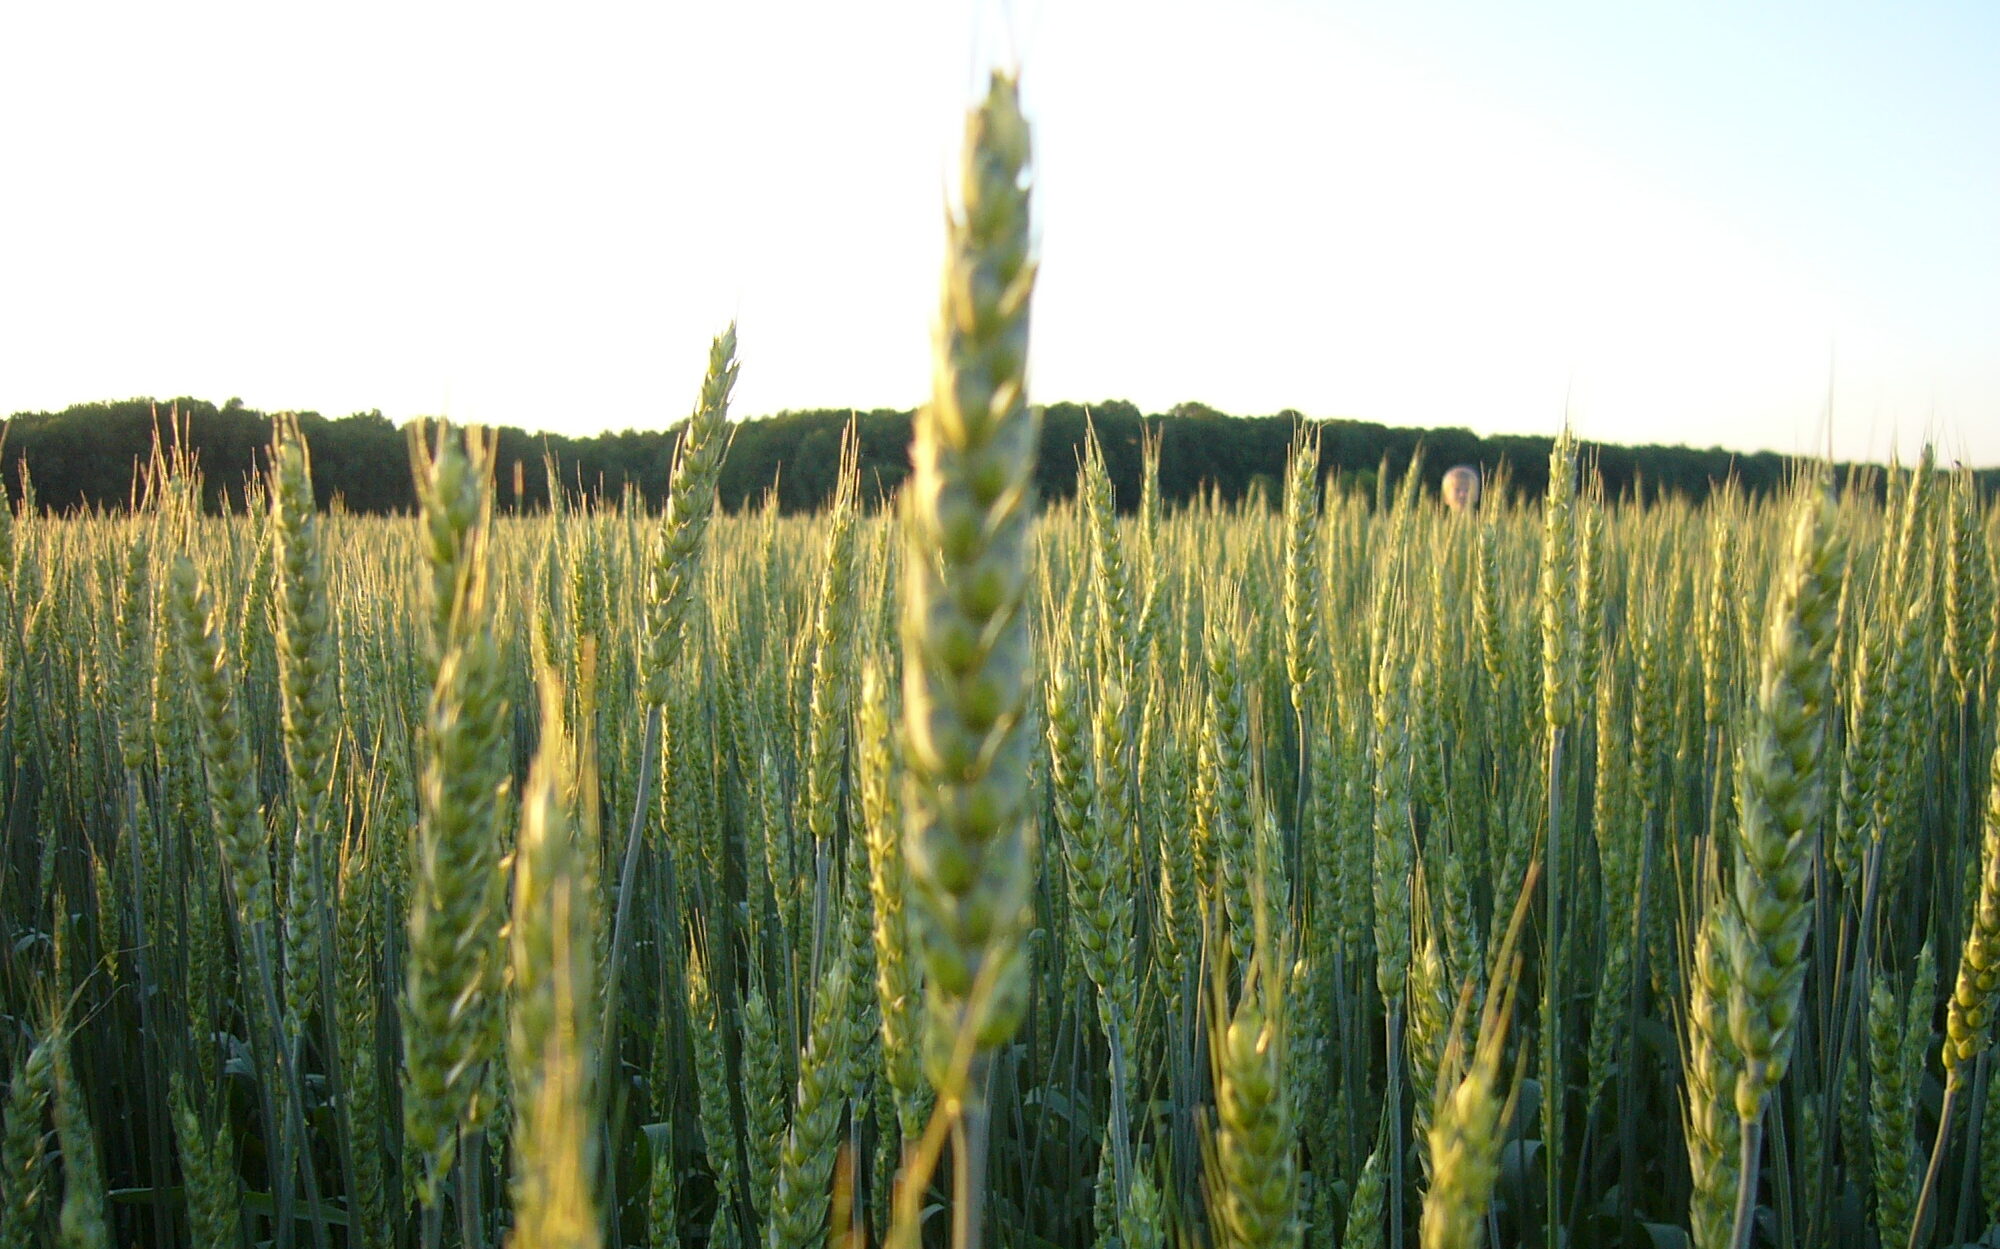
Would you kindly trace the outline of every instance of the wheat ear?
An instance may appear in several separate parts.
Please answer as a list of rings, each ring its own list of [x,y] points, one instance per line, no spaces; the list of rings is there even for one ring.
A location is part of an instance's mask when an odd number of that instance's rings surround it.
[[[1030,685],[1027,534],[1034,507],[1032,480],[1038,424],[1025,393],[1030,300],[1035,270],[1030,255],[1027,128],[1013,79],[995,72],[984,100],[968,115],[961,206],[951,217],[932,398],[914,423],[913,474],[904,494],[907,542],[903,615],[906,849],[928,978],[933,1082],[964,1128],[957,1160],[963,1184],[954,1191],[955,1240],[962,1249],[976,1249],[985,1136],[983,1090],[987,1054],[1012,1035],[1025,1008],[1025,945],[1035,860],[1033,823],[1027,817],[1032,738],[1025,721]]]

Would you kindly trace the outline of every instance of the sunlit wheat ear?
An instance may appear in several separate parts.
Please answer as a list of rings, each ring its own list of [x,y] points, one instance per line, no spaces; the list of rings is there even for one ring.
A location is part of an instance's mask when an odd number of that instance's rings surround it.
[[[1443,1064],[1450,1041],[1456,997],[1448,980],[1434,924],[1427,920],[1419,926],[1423,934],[1412,955],[1405,995],[1406,1011],[1404,1034],[1408,1080],[1413,1099],[1411,1129],[1418,1142],[1420,1159],[1426,1175],[1430,1174],[1431,1162],[1428,1143]],[[1419,867],[1418,890],[1423,890],[1423,871]]]
[[[1119,1051],[1113,1061],[1121,1066],[1136,1054],[1139,1021],[1137,948],[1133,941],[1135,889],[1133,839],[1136,823],[1132,799],[1130,708],[1125,688],[1113,680],[1101,684],[1092,729],[1092,760],[1097,783],[1098,812],[1096,820],[1105,849],[1105,882],[1092,906],[1095,923],[1110,936],[1111,959],[1108,979],[1099,985],[1105,1010],[1104,1027]]]
[[[901,754],[890,719],[890,697],[879,669],[872,662],[863,669],[858,754],[864,830],[873,903],[873,933],[878,1004],[885,1074],[892,1092],[898,1135],[914,1143],[930,1110],[929,1089],[922,1072],[921,974],[911,943],[910,922],[907,910],[908,874],[903,855]]]
[[[765,1241],[766,1249],[808,1249],[825,1243],[831,1199],[830,1189],[849,1064],[847,1048],[852,1037],[848,1013],[847,962],[833,958],[814,992],[814,1012],[806,1050],[802,1057],[791,1130],[779,1155],[776,1184]]]
[[[1245,678],[1238,650],[1240,628],[1220,623],[1235,614],[1220,608],[1210,622],[1204,645],[1208,678],[1207,720],[1203,745],[1211,765],[1212,790],[1210,876],[1221,897],[1233,946],[1241,951],[1251,948],[1254,932],[1253,880],[1256,870],[1254,845],[1259,831],[1249,711],[1243,693]]]
[[[4,481],[0,481],[0,624],[10,624],[13,610],[13,590],[17,561],[16,543],[17,537],[13,504]]]
[[[1846,710],[1847,730],[1841,761],[1835,828],[1829,856],[1844,882],[1858,895],[1863,884],[1862,871],[1868,843],[1881,834],[1877,819],[1879,787],[1883,773],[1882,752],[1891,734],[1885,724],[1890,710],[1888,632],[1881,624],[1863,624],[1850,662],[1849,693]]]
[[[649,709],[665,702],[671,673],[682,647],[685,619],[697,588],[697,564],[703,535],[713,509],[716,480],[728,442],[727,405],[738,372],[734,323],[713,342],[698,405],[689,419],[676,454],[665,511],[649,557],[642,700]]]
[[[230,676],[214,605],[192,561],[176,555],[169,571],[169,607],[176,645],[195,695],[212,820],[239,912],[251,926],[268,926],[273,914],[273,892],[265,827],[259,805],[253,762]]]
[[[1372,870],[1368,877],[1373,898],[1377,987],[1386,1006],[1399,1011],[1408,980],[1413,946],[1411,888],[1415,853],[1411,838],[1409,710],[1403,688],[1408,673],[1407,660],[1396,631],[1388,631],[1374,679],[1371,735],[1374,799],[1372,817]]]
[[[409,941],[402,1011],[405,1141],[425,1163],[418,1194],[425,1205],[435,1205],[444,1172],[455,1154],[455,1132],[461,1124],[476,1125],[483,1112],[480,1095],[489,1065],[501,1049],[497,994],[503,967],[504,880],[501,859],[502,803],[510,784],[506,675],[493,631],[488,546],[491,441],[474,434],[465,442],[445,431],[421,479],[433,585],[451,584],[451,609],[442,622],[444,646],[428,708],[408,925]]]
[[[838,819],[851,716],[851,691],[853,684],[853,623],[856,576],[857,455],[852,424],[843,437],[841,466],[823,553],[823,562],[812,637],[811,686],[807,727],[806,818],[821,871],[831,874],[831,845]]]
[[[276,645],[285,754],[290,774],[294,827],[290,881],[285,900],[285,947],[288,976],[287,1026],[296,1034],[317,1000],[321,988],[322,920],[328,909],[335,830],[330,805],[333,790],[338,704],[334,680],[337,664],[323,554],[305,441],[295,420],[279,420],[270,493],[278,586]]]
[[[378,848],[354,837],[344,848],[339,866],[336,946],[338,950],[332,1007],[336,1015],[344,1101],[362,1144],[371,1144],[380,1133],[384,1099],[376,1051],[380,988],[380,946],[386,935],[380,929]],[[381,1239],[388,1214],[383,1161],[380,1150],[363,1147],[354,1151],[355,1191],[350,1202],[356,1226]]]
[[[1729,957],[1728,1014],[1730,1034],[1743,1061],[1734,1092],[1742,1126],[1742,1154],[1732,1235],[1741,1243],[1748,1236],[1754,1209],[1764,1106],[1789,1067],[1806,969],[1805,950],[1811,919],[1808,893],[1826,784],[1822,756],[1831,681],[1830,658],[1845,545],[1832,500],[1816,478],[1803,483],[1793,505],[1793,533],[1783,578],[1768,610],[1759,692],[1738,756],[1739,810],[1732,905],[1725,914],[1725,939]]]
[[[1586,1086],[1595,1099],[1607,1086],[1627,1005],[1632,953],[1632,916],[1637,903],[1637,881],[1643,855],[1643,835],[1632,819],[1630,791],[1634,784],[1636,746],[1619,735],[1622,720],[1615,696],[1617,681],[1607,673],[1596,685],[1596,731],[1598,779],[1593,803],[1592,824],[1598,850],[1606,936],[1602,966],[1592,1010]]]
[[[1952,474],[1947,509],[1948,535],[1946,544],[1945,631],[1947,667],[1960,702],[1979,694],[1983,683],[1986,655],[1994,626],[1991,548],[1982,513],[1978,488],[1970,469],[1960,469]]]
[[[1316,641],[1321,603],[1319,548],[1318,544],[1319,516],[1318,470],[1320,455],[1320,435],[1316,426],[1296,436],[1288,459],[1284,504],[1285,533],[1283,602],[1286,666],[1295,712],[1306,714],[1307,702],[1321,674]]]
[[[1692,1237],[1697,1249],[1723,1249],[1728,1246],[1739,1179],[1741,1123],[1733,1099],[1742,1059],[1728,1026],[1728,1003],[1732,973],[1725,943],[1729,924],[1727,899],[1718,899],[1697,924],[1688,966],[1689,994],[1683,1028],[1684,1130],[1693,1189],[1689,1214]]]
[[[856,428],[851,421],[844,433],[833,512],[829,522],[813,644],[812,683],[807,729],[807,825],[814,838],[815,879],[826,911],[814,934],[815,950],[848,960],[849,1023],[853,1034],[847,1051],[854,1068],[849,1089],[865,1099],[873,1069],[879,1064],[875,951],[876,927],[866,837],[850,834],[844,849],[845,871],[836,860],[835,832],[843,812],[850,811],[848,773],[855,679],[855,600],[858,587],[858,451]]]
[[[969,115],[961,206],[951,219],[932,399],[915,420],[912,478],[905,489],[904,698],[908,778],[905,793],[907,857],[917,898],[933,1016],[933,1080],[951,1084],[944,1061],[958,1036],[969,1033],[976,1051],[988,1051],[1013,1033],[1026,1002],[1022,947],[1033,877],[1033,823],[1026,818],[1031,740],[1023,720],[1030,687],[1026,538],[1034,502],[1031,484],[1038,421],[1024,394],[1029,306],[1034,281],[1026,186],[1029,140],[1013,81],[997,74],[984,101]]]
[[[1360,691],[1360,678],[1336,680],[1339,792],[1336,809],[1340,833],[1335,851],[1338,861],[1337,879],[1339,892],[1335,909],[1341,946],[1348,957],[1365,963],[1365,953],[1377,919],[1374,912],[1375,881],[1374,870],[1375,841],[1372,764],[1375,734],[1368,702]]]
[[[1575,717],[1579,670],[1574,663],[1579,651],[1576,588],[1575,500],[1576,454],[1573,438],[1566,426],[1550,451],[1548,488],[1544,501],[1544,527],[1539,602],[1543,658],[1543,715],[1551,729],[1565,728]]]
[[[1953,994],[1949,1003],[1943,1059],[1949,1083],[1963,1085],[1971,1064],[1990,1045],[1995,1001],[2000,998],[2000,747],[1996,747],[1991,763],[1980,863],[1978,894],[1961,955]]]
[[[1930,1232],[1930,1213],[1950,1137],[1955,1106],[1966,1087],[1969,1065],[1990,1043],[1991,1017],[1996,996],[2000,996],[2000,917],[2000,865],[2000,784],[1990,784],[1975,909],[1965,937],[1956,984],[1948,1007],[1943,1058],[1946,1071],[1945,1087],[1929,1164],[1910,1219],[1910,1245],[1915,1249]],[[2000,750],[1996,750],[1991,778],[2000,782]]]
[[[152,654],[152,546],[146,530],[135,527],[125,562],[115,626],[120,760],[128,775],[135,774],[148,760],[150,744],[148,733],[152,714],[148,662]],[[0,632],[5,630],[4,601],[0,601]],[[0,498],[0,513],[5,511],[4,498]],[[4,656],[4,641],[0,641],[0,656]],[[5,595],[4,585],[0,585],[0,597]],[[4,703],[4,691],[0,691],[0,703]]]
[[[1223,1015],[1224,976],[1217,976],[1216,1008],[1211,1051],[1216,1092],[1215,1121],[1208,1170],[1211,1214],[1223,1232],[1222,1243],[1242,1249],[1277,1249],[1299,1243],[1297,1131],[1293,1091],[1286,1083],[1287,1011],[1280,978],[1270,973],[1276,950],[1260,949],[1246,976],[1236,1008]]]
[[[1989,1224],[1996,1221],[1996,1214],[2000,1214],[2000,1149],[1982,1149],[1980,1156],[1979,1199]],[[2000,1081],[1988,1081],[1984,1111],[1987,1123],[2000,1123]]]
[[[1604,624],[1604,509],[1601,484],[1592,467],[1586,469],[1591,478],[1591,487],[1580,494],[1578,502],[1579,521],[1576,544],[1576,624],[1577,660],[1570,693],[1573,714],[1582,714],[1581,701],[1595,688],[1603,654]]]
[[[1805,975],[1805,946],[1810,923],[1808,900],[1813,852],[1826,786],[1822,764],[1826,708],[1832,693],[1829,663],[1837,592],[1846,547],[1830,500],[1821,492],[1809,490],[1798,502],[1787,572],[1770,613],[1758,702],[1742,756],[1743,793],[1735,880],[1735,926],[1729,942],[1731,968],[1729,1011],[1731,1032],[1745,1064],[1736,1091],[1737,1111],[1747,1125],[1759,1116],[1765,1098],[1783,1076],[1791,1055],[1794,1018]]]
[[[1922,791],[1928,780],[1922,762],[1929,736],[1933,662],[1943,650],[1938,592],[1926,572],[1931,565],[1926,548],[1933,535],[1937,499],[1933,450],[1927,443],[1902,497],[1886,581],[1894,636],[1889,656],[1888,695],[1874,813],[1882,842],[1881,895],[1894,896],[1920,839],[1916,836]]]
[[[1710,503],[1706,577],[1696,621],[1698,647],[1701,658],[1704,727],[1711,733],[1717,732],[1733,710],[1731,677],[1736,661],[1734,633],[1730,627],[1731,593],[1736,581],[1739,550],[1730,500],[1726,499]]]
[[[571,746],[562,719],[564,696],[552,674],[541,678],[542,740],[524,791],[521,826],[515,857],[509,951],[512,995],[508,1053],[515,1116],[512,1249],[595,1249],[601,1229],[596,1191],[600,1128],[593,1079],[598,1068],[596,1026],[595,848],[578,829],[572,795],[579,789],[594,802],[596,780],[587,742],[580,753]]]
[[[423,560],[427,573],[426,594],[433,662],[441,658],[453,641],[453,623],[479,560],[476,544],[488,518],[489,507],[477,455],[469,452],[465,440],[443,422],[437,422],[434,443],[428,443],[422,422],[411,424],[409,434],[413,474],[421,507],[419,527]]]
[[[1496,520],[1484,519],[1479,524],[1474,573],[1474,621],[1479,643],[1479,656],[1491,690],[1497,692],[1506,678],[1509,666],[1507,650],[1506,622],[1500,604],[1502,574],[1499,565],[1499,546]]]
[[[1045,701],[1046,732],[1050,751],[1050,786],[1070,887],[1073,924],[1070,937],[1085,974],[1101,989],[1110,981],[1109,960],[1113,957],[1110,915],[1097,903],[1108,882],[1102,830],[1096,821],[1096,796],[1090,763],[1083,690],[1059,658],[1052,666]]]
[[[1530,910],[1538,873],[1531,867],[1515,905],[1511,922],[1498,951],[1470,1054],[1465,1048],[1463,1018],[1474,1008],[1475,988],[1469,979],[1461,987],[1456,1010],[1461,1019],[1449,1026],[1450,1039],[1438,1075],[1428,1142],[1433,1182],[1424,1200],[1421,1229],[1423,1249],[1478,1249],[1483,1218],[1499,1175],[1502,1135],[1514,1103],[1514,1094],[1501,1090],[1501,1071],[1517,993],[1522,960],[1517,949]],[[1525,1050],[1518,1057],[1525,1064]]]
[[[1104,461],[1103,449],[1092,426],[1086,432],[1084,467],[1078,489],[1090,547],[1090,578],[1097,619],[1096,658],[1105,671],[1120,675],[1129,670],[1139,649],[1133,599],[1132,577],[1118,529],[1113,485]]]

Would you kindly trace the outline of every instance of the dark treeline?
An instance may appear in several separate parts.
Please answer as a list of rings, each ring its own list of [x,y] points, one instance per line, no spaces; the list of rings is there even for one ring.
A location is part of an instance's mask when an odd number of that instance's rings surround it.
[[[200,461],[211,509],[241,509],[246,482],[261,469],[272,429],[269,415],[241,406],[182,398],[85,404],[54,413],[22,413],[8,420],[0,437],[0,473],[11,498],[21,499],[24,463],[39,505],[55,512],[123,507],[158,438],[170,446],[178,436]],[[1160,492],[1167,505],[1211,492],[1232,501],[1258,490],[1276,501],[1299,413],[1239,419],[1194,403],[1149,416],[1123,400],[1090,405],[1059,403],[1046,408],[1037,479],[1045,499],[1073,494],[1086,419],[1094,419],[1122,507],[1137,505],[1145,438],[1160,440]],[[577,438],[500,428],[497,497],[501,508],[543,509],[549,498],[547,465],[553,463],[566,491],[614,500],[632,487],[652,506],[665,497],[679,426]],[[1418,450],[1427,489],[1455,464],[1476,464],[1489,479],[1504,468],[1506,487],[1520,498],[1538,498],[1545,486],[1549,436],[1479,436],[1462,429],[1417,430],[1355,421],[1320,421],[1322,469],[1372,493],[1383,471],[1398,480]],[[720,502],[731,509],[760,503],[774,487],[784,512],[809,511],[826,502],[834,484],[846,411],[793,412],[739,422],[719,482]],[[375,515],[415,509],[406,432],[375,411],[336,419],[301,413],[321,503]],[[1597,445],[1590,450],[1613,497],[1680,495],[1698,502],[1732,474],[1754,495],[1782,485],[1789,461],[1774,452],[1747,454],[1680,447]],[[893,491],[906,475],[911,412],[877,410],[855,414],[865,491],[876,500]],[[2000,485],[2000,468],[1979,474],[1987,491]]]

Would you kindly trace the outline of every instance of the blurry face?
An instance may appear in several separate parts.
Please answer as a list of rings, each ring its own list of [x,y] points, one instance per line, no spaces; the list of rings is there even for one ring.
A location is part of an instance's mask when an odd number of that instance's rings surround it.
[[[1478,478],[1473,472],[1463,469],[1454,469],[1446,474],[1442,484],[1442,492],[1445,504],[1453,509],[1464,510],[1476,505],[1478,498]]]

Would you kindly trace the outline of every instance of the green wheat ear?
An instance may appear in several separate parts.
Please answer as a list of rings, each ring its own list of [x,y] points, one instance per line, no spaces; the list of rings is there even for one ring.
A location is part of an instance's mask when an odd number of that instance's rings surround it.
[[[985,101],[969,115],[962,207],[951,221],[932,401],[917,415],[912,450],[913,474],[905,493],[906,540],[903,639],[907,782],[905,792],[907,860],[915,890],[933,1017],[933,1080],[947,1085],[944,1055],[963,1033],[985,1052],[1011,1036],[1026,1004],[1023,949],[1033,878],[1035,828],[1027,817],[1031,738],[1024,721],[1030,687],[1027,536],[1034,505],[1032,478],[1038,421],[1024,394],[1030,301],[1035,271],[1029,254],[1028,133],[1012,79],[995,74]]]
[[[1805,976],[1805,947],[1811,919],[1808,898],[1814,844],[1827,789],[1823,766],[1826,709],[1831,698],[1830,655],[1845,541],[1837,529],[1833,501],[1822,491],[1808,491],[1797,506],[1788,570],[1770,616],[1757,707],[1742,754],[1743,789],[1732,931],[1728,942],[1732,966],[1729,1000],[1730,1029],[1744,1062],[1736,1093],[1738,1115],[1748,1124],[1759,1116],[1765,1096],[1781,1081],[1789,1061],[1794,1035],[1793,1023]]]
[[[676,453],[665,512],[650,555],[645,616],[645,656],[642,700],[649,709],[664,704],[674,662],[682,650],[687,612],[695,596],[701,541],[713,510],[716,482],[729,441],[727,418],[729,398],[738,374],[734,323],[712,342],[707,369],[696,410],[689,419]]]
[[[1743,1063],[1736,1077],[1735,1106],[1742,1128],[1740,1172],[1732,1237],[1747,1238],[1753,1211],[1765,1102],[1787,1072],[1796,1036],[1796,1016],[1804,987],[1814,851],[1827,787],[1822,759],[1828,706],[1832,696],[1831,651],[1846,546],[1830,494],[1816,480],[1805,483],[1796,502],[1791,546],[1782,583],[1769,612],[1758,698],[1740,754],[1741,787],[1733,904],[1724,915],[1730,974],[1727,997],[1729,1031]]]
[[[509,1249],[592,1249],[601,1241],[596,1182],[600,1132],[593,1085],[597,1056],[595,837],[578,828],[573,812],[578,791],[594,798],[596,779],[588,740],[572,746],[562,721],[563,692],[551,673],[541,674],[542,741],[526,785],[514,871],[509,947],[512,995],[508,1056],[516,1115],[513,1188],[515,1223]]]
[[[502,981],[505,878],[501,855],[501,806],[511,784],[506,674],[491,626],[494,609],[489,581],[490,478],[492,442],[476,433],[463,440],[440,430],[438,451],[426,462],[418,450],[433,587],[450,605],[441,618],[440,658],[430,699],[408,921],[409,941],[403,1009],[405,1135],[425,1165],[418,1193],[427,1206],[439,1201],[441,1181],[455,1154],[455,1130],[462,1124],[477,1125],[487,1065],[500,1056],[501,1040],[497,996]]]
[[[1216,982],[1211,1058],[1216,1092],[1215,1121],[1209,1161],[1210,1208],[1226,1243],[1236,1249],[1277,1249],[1298,1244],[1300,1230],[1297,1119],[1294,1092],[1287,1084],[1288,1021],[1281,977],[1273,974],[1275,952],[1261,941],[1234,1009],[1227,1010],[1221,975]]]
[[[1340,1243],[1343,1249],[1380,1249],[1383,1238],[1382,1228],[1386,1185],[1381,1151],[1377,1149],[1367,1157],[1360,1176],[1356,1179],[1349,1202],[1343,1236]]]
[[[1500,1152],[1507,1120],[1512,1117],[1515,1095],[1501,1089],[1502,1065],[1517,994],[1522,959],[1518,951],[1523,926],[1531,909],[1538,873],[1531,867],[1516,903],[1510,925],[1495,959],[1476,1031],[1468,1047],[1465,1017],[1471,1013],[1476,995],[1471,978],[1462,984],[1446,1050],[1439,1072],[1428,1142],[1433,1178],[1423,1206],[1421,1232],[1423,1249],[1478,1249],[1483,1219],[1500,1173]],[[1518,1058],[1525,1065],[1526,1050]]]
[[[111,1249],[103,1169],[95,1134],[87,1112],[84,1093],[71,1064],[71,1036],[66,1034],[59,1042],[53,1055],[54,1119],[63,1162],[63,1195],[60,1208],[58,1243],[66,1249]]]
[[[252,755],[224,647],[221,624],[212,598],[194,564],[184,556],[175,556],[170,567],[169,604],[176,645],[195,693],[212,820],[240,915],[252,926],[268,925],[274,913],[272,877]]]
[[[1867,1059],[1870,1070],[1870,1119],[1877,1229],[1884,1247],[1908,1244],[1917,1199],[1919,1174],[1914,1131],[1914,1101],[1930,1034],[1931,1009],[1935,990],[1935,966],[1929,943],[1920,952],[1917,974],[1905,999],[1899,1002],[1882,975],[1874,976],[1869,991],[1867,1021]]]
[[[234,1166],[230,1126],[225,1120],[212,1132],[206,1131],[187,1098],[183,1080],[176,1074],[171,1082],[169,1104],[186,1197],[189,1228],[196,1244],[225,1245],[235,1242],[239,1230],[242,1204],[239,1181]]]
[[[285,941],[288,978],[287,1025],[295,1035],[322,991],[323,915],[328,911],[333,847],[338,837],[331,805],[335,776],[338,699],[335,681],[337,661],[322,544],[311,481],[308,447],[295,419],[279,418],[270,491],[278,587],[276,646],[285,754],[290,775],[295,826],[289,887],[285,899]]]
[[[1688,1216],[1695,1249],[1723,1249],[1728,1245],[1739,1176],[1741,1123],[1732,1100],[1742,1060],[1728,1027],[1727,1005],[1732,973],[1723,941],[1727,927],[1727,899],[1717,899],[1697,926],[1688,963],[1688,1002],[1683,1024],[1683,1069],[1685,1073],[1683,1124],[1693,1188]]]
[[[42,1123],[54,1086],[54,1048],[61,1038],[51,1034],[32,1045],[10,1076],[5,1105],[4,1121],[0,1121],[0,1249],[29,1249],[42,1194],[45,1165]]]
[[[1954,991],[1949,1003],[1943,1059],[1949,1083],[1963,1085],[1970,1065],[1990,1045],[1995,1002],[2000,996],[2000,745],[1996,749],[1991,762],[1980,864],[1978,894],[1962,951]]]

